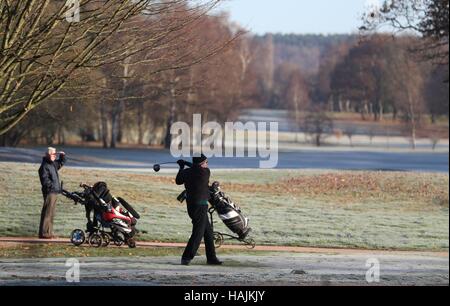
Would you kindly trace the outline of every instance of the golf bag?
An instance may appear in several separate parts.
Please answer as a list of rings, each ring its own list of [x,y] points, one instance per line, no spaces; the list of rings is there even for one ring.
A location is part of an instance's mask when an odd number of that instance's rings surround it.
[[[122,233],[127,237],[133,237],[135,234],[136,217],[139,218],[139,216],[127,202],[121,198],[112,197],[106,183],[102,182],[99,182],[93,185],[88,203],[85,207],[86,213],[88,232],[91,224],[94,228],[98,227],[98,223],[100,223],[102,227],[107,227]],[[91,212],[94,213],[93,219],[90,218]]]
[[[246,238],[251,229],[249,226],[249,219],[242,215],[240,207],[238,206],[228,197],[221,191],[219,182],[214,182],[209,189],[210,193],[210,197],[209,202],[213,208],[217,211],[219,217],[230,230],[237,235],[242,240]]]
[[[87,220],[86,231],[77,229],[72,232],[72,243],[79,245],[86,241],[85,232],[89,234],[87,240],[92,245],[108,245],[111,240],[117,245],[124,243],[131,247],[135,247],[135,242],[133,238],[137,231],[135,227],[140,216],[131,205],[121,198],[117,198],[111,195],[105,182],[99,182],[91,186],[83,184],[79,185],[85,189],[81,192],[68,192],[62,188],[62,194],[66,197],[84,206]],[[111,229],[108,232],[103,229]]]

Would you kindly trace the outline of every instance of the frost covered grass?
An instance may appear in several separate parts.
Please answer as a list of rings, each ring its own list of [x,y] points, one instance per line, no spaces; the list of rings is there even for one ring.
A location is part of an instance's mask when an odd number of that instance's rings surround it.
[[[321,171],[289,170],[213,171],[211,179],[221,181],[223,191],[242,207],[244,214],[249,217],[253,230],[252,235],[258,244],[322,247],[417,250],[448,250],[449,238],[449,221],[448,174],[396,172]],[[191,226],[185,205],[177,202],[176,197],[183,189],[174,184],[174,175],[166,173],[137,173],[109,170],[76,169],[67,167],[59,172],[67,190],[79,190],[79,182],[106,181],[114,195],[124,197],[142,214],[137,227],[144,232],[138,239],[143,240],[173,242],[186,242],[190,234]],[[0,236],[37,236],[42,198],[36,164],[0,163]],[[59,195],[55,225],[56,234],[61,237],[68,236],[73,228],[84,228],[86,222],[84,218],[84,209]],[[230,232],[216,216],[215,228],[225,232]]]

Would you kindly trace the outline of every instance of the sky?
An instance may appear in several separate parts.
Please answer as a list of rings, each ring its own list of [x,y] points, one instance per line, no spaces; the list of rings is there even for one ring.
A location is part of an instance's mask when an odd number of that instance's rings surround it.
[[[275,33],[318,34],[337,34],[357,32],[358,27],[361,25],[360,15],[367,9],[367,5],[372,5],[377,4],[379,0],[226,0],[221,5],[222,11],[229,11],[231,20],[238,23],[245,28],[256,34],[263,34],[268,32]]]

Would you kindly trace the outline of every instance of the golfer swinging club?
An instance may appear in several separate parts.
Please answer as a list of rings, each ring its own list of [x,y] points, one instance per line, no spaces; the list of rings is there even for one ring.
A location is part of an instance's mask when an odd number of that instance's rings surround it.
[[[187,192],[187,209],[193,225],[192,233],[188,243],[182,256],[181,265],[189,265],[199,249],[202,238],[204,238],[207,259],[207,263],[211,265],[220,265],[223,263],[217,259],[214,244],[213,231],[208,216],[209,183],[210,171],[207,158],[202,153],[201,157],[193,157],[193,167],[184,170],[185,161],[181,160],[178,161],[180,168],[176,178],[176,184],[180,185],[184,184]]]

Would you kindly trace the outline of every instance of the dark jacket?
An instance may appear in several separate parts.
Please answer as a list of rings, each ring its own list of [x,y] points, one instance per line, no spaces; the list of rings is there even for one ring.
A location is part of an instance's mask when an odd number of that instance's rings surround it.
[[[42,187],[42,192],[44,196],[50,193],[57,193],[61,192],[61,185],[59,179],[58,170],[62,168],[66,161],[65,155],[60,155],[59,159],[53,162],[45,156],[43,159],[41,165],[39,169],[39,175]]]
[[[206,206],[209,198],[209,187],[210,169],[201,167],[195,164],[192,168],[189,168],[179,171],[176,178],[176,184],[180,185],[184,184],[187,192],[187,204],[193,204],[206,203]]]

